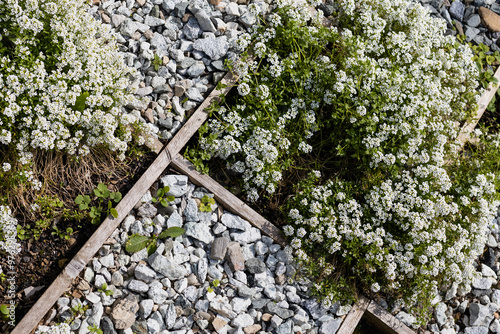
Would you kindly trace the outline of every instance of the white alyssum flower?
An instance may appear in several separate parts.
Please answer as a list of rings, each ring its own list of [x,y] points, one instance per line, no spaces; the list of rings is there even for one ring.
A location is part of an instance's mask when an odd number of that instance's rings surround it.
[[[128,76],[134,72],[125,65],[117,47],[115,39],[110,32],[108,27],[98,22],[86,11],[87,5],[84,1],[74,0],[63,0],[59,1],[41,0],[34,2],[23,0],[10,0],[0,3],[0,21],[9,22],[2,30],[3,38],[18,46],[16,50],[17,57],[0,57],[0,100],[4,101],[4,111],[0,116],[1,125],[0,134],[0,143],[6,145],[14,145],[18,148],[19,160],[24,164],[28,162],[24,153],[34,149],[50,150],[59,149],[71,154],[87,155],[91,146],[103,145],[121,153],[125,152],[129,138],[119,137],[116,131],[127,122],[120,108],[135,99],[126,90],[129,81]],[[59,45],[61,51],[54,53],[46,48],[53,44]],[[16,37],[16,28],[23,35],[22,39]]]
[[[70,334],[71,330],[69,324],[63,323],[62,323],[50,326],[39,326],[36,331],[35,334]]]
[[[0,205],[0,232],[4,237],[5,241],[0,241],[0,249],[4,251],[14,255],[18,254],[21,250],[21,245],[17,241],[17,221],[12,215],[12,213],[9,207]]]
[[[246,83],[243,82],[238,85],[237,90],[239,94],[239,95],[244,96],[248,95],[250,92],[250,86]]]
[[[7,172],[11,170],[11,164],[6,162],[2,164],[2,170],[5,172]]]

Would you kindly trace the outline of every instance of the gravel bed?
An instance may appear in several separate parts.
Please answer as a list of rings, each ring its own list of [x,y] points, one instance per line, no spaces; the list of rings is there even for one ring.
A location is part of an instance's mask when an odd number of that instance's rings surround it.
[[[211,205],[211,212],[199,212],[200,199],[205,195],[213,197],[206,189],[190,184],[186,176],[172,174],[161,177],[160,186],[170,186],[170,192],[176,199],[169,208],[153,206],[149,190],[85,269],[81,280],[72,291],[59,299],[56,306],[49,313],[49,322],[70,322],[72,332],[80,334],[89,333],[88,327],[96,324],[105,334],[118,333],[174,333],[178,334],[197,333],[276,333],[280,334],[299,333],[312,333],[331,334],[336,332],[351,306],[335,304],[327,309],[308,295],[309,280],[296,273],[296,265],[292,263],[292,258],[283,248],[239,216],[226,212],[215,203]],[[158,240],[158,249],[149,257],[146,249],[130,254],[124,248],[129,236],[135,233],[148,236],[173,226],[183,227],[187,232],[178,238]],[[107,296],[102,288],[104,283],[113,294]],[[73,311],[79,304],[84,308],[83,314]]]
[[[127,110],[149,126],[151,132],[161,139],[171,139],[190,114],[205,98],[225,74],[224,60],[234,60],[242,50],[237,42],[239,37],[257,22],[256,16],[250,11],[246,0],[241,0],[236,3],[228,0],[212,0],[210,4],[207,0],[186,1],[180,0],[108,0],[90,8],[90,12],[97,19],[110,26],[115,35],[121,52],[127,65],[138,70],[137,76],[131,79],[131,87],[137,88],[136,96],[141,100],[131,105],[127,106]],[[265,1],[255,0],[253,3],[265,12],[269,7]]]
[[[466,42],[472,42],[476,44],[482,43],[490,47],[491,51],[500,51],[499,43],[500,29],[500,2],[493,0],[418,0],[424,7],[428,8],[433,16],[446,20],[448,28],[446,34],[457,35],[457,33],[466,34]]]

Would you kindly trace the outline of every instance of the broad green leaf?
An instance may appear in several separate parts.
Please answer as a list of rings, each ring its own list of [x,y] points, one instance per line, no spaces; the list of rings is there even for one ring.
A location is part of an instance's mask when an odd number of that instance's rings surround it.
[[[107,186],[105,184],[101,183],[99,183],[97,189],[99,189],[101,192],[105,192],[103,191],[107,190]]]
[[[137,252],[141,250],[146,247],[149,241],[149,237],[136,234],[134,234],[127,240],[126,245],[126,250],[129,252]]]
[[[151,242],[147,247],[147,251],[149,256],[153,254],[156,251],[157,247],[156,242]]]
[[[83,197],[82,195],[78,195],[75,199],[75,203],[77,204],[81,204],[83,201]]]
[[[157,190],[157,197],[162,197],[164,194],[164,190],[165,189],[161,188]]]
[[[118,213],[116,209],[115,208],[111,208],[110,211],[111,214],[115,219],[118,218]]]
[[[165,199],[162,199],[160,202],[162,206],[167,207],[168,207],[169,204],[168,203]]]
[[[94,191],[93,191],[96,196],[98,197],[102,197],[102,192],[98,189],[94,189]]]
[[[162,239],[169,237],[175,238],[184,234],[185,232],[186,231],[182,228],[174,226],[169,228],[157,236]]]
[[[175,199],[175,197],[170,195],[166,197],[166,200],[170,202],[174,201]]]
[[[119,192],[115,192],[115,196],[114,200],[117,204],[122,198],[122,194]]]
[[[7,305],[6,304],[2,304],[1,306],[0,304],[0,312],[5,315],[9,315],[9,310]]]

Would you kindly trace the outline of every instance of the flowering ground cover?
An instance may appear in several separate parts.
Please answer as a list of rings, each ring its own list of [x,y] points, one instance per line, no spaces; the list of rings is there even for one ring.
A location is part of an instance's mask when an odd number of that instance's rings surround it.
[[[445,22],[431,18],[421,5],[404,1],[367,0],[363,1],[333,1],[332,15],[325,21],[322,11],[311,11],[308,5],[317,6],[321,3],[278,1],[277,8],[246,38],[253,56],[232,64],[232,69],[240,78],[237,93],[212,109],[213,117],[200,131],[197,147],[188,149],[185,154],[200,168],[206,170],[208,158],[216,159],[230,175],[240,175],[242,187],[249,202],[265,199],[280,211],[284,231],[290,241],[289,249],[317,279],[314,289],[325,305],[353,298],[356,290],[369,294],[389,295],[395,307],[402,306],[417,316],[421,325],[430,317],[426,310],[435,297],[454,284],[468,292],[477,274],[473,263],[483,251],[489,226],[498,208],[498,130],[494,128],[477,129],[471,136],[481,140],[464,148],[456,140],[460,124],[474,115],[479,95],[479,74],[472,49],[452,36],[444,36]]]

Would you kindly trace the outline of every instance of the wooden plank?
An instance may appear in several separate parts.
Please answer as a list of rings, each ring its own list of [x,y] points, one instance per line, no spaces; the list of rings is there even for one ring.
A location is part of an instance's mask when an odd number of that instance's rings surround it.
[[[461,130],[457,138],[461,143],[462,147],[470,138],[470,134],[474,129],[480,119],[484,113],[489,104],[496,92],[499,86],[496,84],[490,83],[487,90],[483,94],[480,98],[478,102],[478,106],[477,115],[469,122],[464,125]],[[500,81],[500,65],[493,76]]]
[[[372,324],[378,329],[383,332],[389,334],[415,334],[415,332],[408,327],[390,313],[381,307],[377,302],[371,301],[368,306],[365,312],[364,316],[366,320]]]
[[[183,126],[160,153],[151,165],[127,194],[118,204],[116,208],[118,216],[115,220],[112,216],[107,217],[96,231],[64,269],[63,271],[49,287],[12,331],[11,334],[22,334],[31,333],[65,290],[70,286],[72,279],[76,277],[85,266],[141,198],[162,173],[178,152],[182,149],[207,118],[208,114],[203,110],[216,98],[221,94],[227,94],[236,81],[229,71],[220,82],[228,86],[220,90],[214,89]]]
[[[354,305],[342,323],[337,333],[338,334],[352,334],[356,328],[360,320],[364,314],[369,305],[371,301],[365,297],[361,295],[358,301]]]
[[[174,168],[181,173],[188,176],[193,183],[204,187],[213,193],[216,200],[222,204],[227,209],[243,218],[259,229],[278,243],[283,246],[288,245],[283,235],[281,230],[268,221],[249,206],[218,183],[209,176],[197,172],[194,165],[177,153],[171,164]]]

